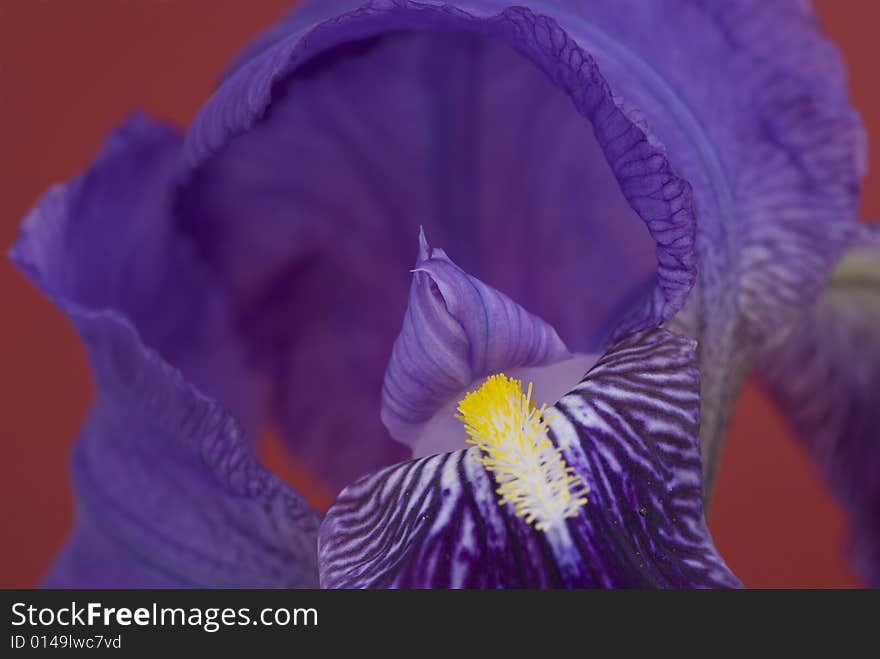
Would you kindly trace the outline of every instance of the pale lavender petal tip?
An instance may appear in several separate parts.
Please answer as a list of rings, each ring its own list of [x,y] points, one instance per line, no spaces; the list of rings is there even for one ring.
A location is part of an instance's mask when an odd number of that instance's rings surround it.
[[[572,356],[554,329],[541,319],[525,310],[508,297],[465,272],[454,263],[441,248],[430,248],[424,233],[420,230],[418,258],[415,267],[402,329],[394,344],[383,387],[381,417],[394,438],[405,443],[411,443],[434,414],[464,393],[469,386],[490,374],[519,367],[550,365]]]

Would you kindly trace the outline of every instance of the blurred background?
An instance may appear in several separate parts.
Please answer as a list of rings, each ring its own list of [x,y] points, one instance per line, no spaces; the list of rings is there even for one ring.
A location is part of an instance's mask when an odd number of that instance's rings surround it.
[[[291,0],[0,0],[0,249],[4,254],[15,238],[20,219],[48,185],[67,179],[86,168],[108,132],[135,107],[184,127],[207,96],[227,62],[247,40],[285,12]],[[2,257],[0,261],[0,437],[3,471],[0,481],[0,587],[29,587],[37,585],[72,523],[73,509],[67,466],[69,453],[93,392],[84,352],[68,322]],[[750,587],[849,587],[857,584],[844,562],[846,517],[830,498],[781,417],[753,383],[748,383],[736,408],[708,521],[718,547],[735,573]],[[849,67],[853,104],[862,114],[870,138],[871,166],[865,181],[861,217],[880,218],[880,90],[876,85],[876,25],[880,15],[880,2],[814,1],[823,26],[840,47]],[[276,472],[308,489],[314,505],[326,505],[328,497],[269,443],[262,455]]]

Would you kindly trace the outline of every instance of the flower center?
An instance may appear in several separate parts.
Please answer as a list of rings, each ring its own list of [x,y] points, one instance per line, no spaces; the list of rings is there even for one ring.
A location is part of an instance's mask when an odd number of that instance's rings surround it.
[[[500,373],[489,377],[479,389],[469,393],[459,403],[456,417],[464,423],[468,437],[467,442],[481,448],[480,462],[498,483],[499,505],[512,504],[516,515],[539,530],[545,530],[563,523],[565,518],[576,516],[580,507],[588,503],[585,495],[589,489],[566,463],[559,448],[554,446],[547,434],[549,419],[544,416],[546,404],[537,409],[531,400],[532,382],[524,395],[520,381]]]

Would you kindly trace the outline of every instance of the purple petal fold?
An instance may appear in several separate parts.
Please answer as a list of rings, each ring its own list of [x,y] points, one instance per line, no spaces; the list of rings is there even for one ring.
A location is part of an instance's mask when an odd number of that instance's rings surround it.
[[[170,129],[136,116],[112,135],[91,169],[73,182],[50,189],[26,218],[11,258],[72,321],[87,348],[98,394],[75,451],[72,472],[78,503],[76,528],[45,582],[54,587],[237,586],[314,586],[317,518],[300,497],[262,467],[251,452],[247,434],[257,423],[262,408],[240,348],[228,323],[225,302],[170,221],[173,175],[179,162],[180,140]],[[204,391],[191,382],[207,383]]]
[[[561,528],[546,532],[534,529],[497,502],[495,481],[479,461],[478,447],[392,466],[362,479],[345,489],[322,521],[319,543],[321,582],[324,587],[445,587],[468,588],[529,587],[734,587],[740,585],[715,550],[703,519],[699,444],[699,378],[692,342],[661,329],[635,335],[615,345],[573,390],[550,409],[550,438],[590,489],[587,504]]]
[[[715,0],[653,3],[586,0],[563,4],[575,23],[570,33],[590,50],[612,89],[635,121],[642,121],[651,139],[663,145],[672,168],[692,185],[697,224],[698,282],[682,320],[689,335],[699,339],[703,407],[701,435],[709,488],[733,400],[759,349],[771,345],[793,327],[819,294],[854,229],[860,182],[865,170],[866,141],[858,115],[849,102],[845,72],[840,54],[824,33],[807,1]]]
[[[572,357],[554,329],[538,317],[530,314],[508,297],[464,272],[439,248],[430,248],[423,232],[419,236],[420,245],[402,329],[394,345],[383,388],[381,418],[395,439],[411,445],[430,419],[443,407],[456,401],[471,384],[490,374],[527,366],[546,366]]]
[[[877,226],[864,225],[837,267],[829,285],[812,310],[787,339],[763,356],[759,368],[761,381],[783,411],[838,499],[850,513],[852,562],[854,568],[868,587],[880,587],[880,332],[880,231]]]

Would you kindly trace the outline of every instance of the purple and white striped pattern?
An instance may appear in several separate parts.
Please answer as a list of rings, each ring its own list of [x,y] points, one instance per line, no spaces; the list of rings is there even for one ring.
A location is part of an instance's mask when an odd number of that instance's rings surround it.
[[[705,524],[702,508],[701,466],[698,442],[699,414],[699,379],[692,342],[663,330],[650,330],[619,343],[603,356],[581,383],[552,409],[551,438],[563,450],[567,461],[590,487],[589,502],[565,527],[548,534],[533,529],[497,503],[494,480],[477,461],[478,449],[474,448],[399,464],[365,477],[344,490],[323,521],[319,538],[320,577],[323,588],[395,588],[704,587],[734,587],[740,584],[714,549]]]
[[[576,546],[591,569],[594,582],[602,587],[734,587],[740,585],[715,549],[705,523],[702,502],[702,470],[699,442],[699,375],[695,355],[696,342],[664,330],[653,330],[629,337],[615,345],[594,367],[582,382],[558,402],[550,428],[568,463],[590,487],[590,504],[583,508],[579,520],[569,523]]]

